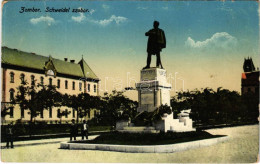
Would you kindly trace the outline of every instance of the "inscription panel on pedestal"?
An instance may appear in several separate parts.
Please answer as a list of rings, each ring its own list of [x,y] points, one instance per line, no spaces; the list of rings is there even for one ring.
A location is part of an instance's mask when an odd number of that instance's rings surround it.
[[[141,94],[141,104],[144,105],[152,104],[150,105],[154,104],[154,95],[152,92],[150,93]]]

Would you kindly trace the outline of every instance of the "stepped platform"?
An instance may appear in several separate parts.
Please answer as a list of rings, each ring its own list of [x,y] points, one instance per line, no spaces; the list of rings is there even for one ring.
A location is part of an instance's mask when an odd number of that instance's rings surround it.
[[[132,127],[123,127],[123,128],[122,130],[118,130],[119,132],[134,133],[159,133],[159,130],[156,130],[155,127],[143,127],[136,126]]]

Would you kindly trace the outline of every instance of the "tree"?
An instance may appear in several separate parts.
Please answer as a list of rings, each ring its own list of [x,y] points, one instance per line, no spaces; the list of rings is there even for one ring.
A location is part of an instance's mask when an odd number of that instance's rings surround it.
[[[128,98],[123,95],[123,92],[119,92],[115,90],[113,90],[111,94],[105,93],[104,92],[104,96],[100,101],[101,106],[99,106],[101,111],[100,118],[102,123],[103,122],[105,124],[115,125],[116,121],[122,119],[132,119],[136,116],[138,103]]]
[[[29,86],[25,86],[28,84],[26,83],[24,84],[23,84],[18,87],[18,91],[16,97],[14,101],[20,105],[21,110],[29,110],[30,117],[30,121],[31,123],[33,122],[33,118],[37,117],[44,108],[44,103],[37,93],[35,85]]]
[[[41,89],[37,94],[38,98],[42,100],[42,104],[43,106],[42,110],[47,109],[50,111],[52,111],[52,107],[58,107],[62,106],[63,102],[62,103],[63,99],[63,98],[61,93],[57,91],[56,86],[49,85],[43,86],[45,85],[41,85]]]
[[[57,117],[60,118],[60,124],[62,121],[62,117],[65,116],[65,117],[69,115],[71,112],[67,110],[62,111],[58,110],[58,112]]]
[[[99,102],[99,98],[95,96],[92,96],[87,93],[80,93],[82,94],[74,95],[70,95],[72,96],[66,95],[63,96],[65,101],[67,101],[63,103],[63,104],[76,110],[77,112],[77,116],[76,120],[78,124],[79,121],[79,118],[82,118],[87,115],[90,111],[92,109],[97,107]]]
[[[226,89],[219,87],[216,92],[210,88],[201,89],[201,90],[196,89],[192,91],[180,92],[174,97],[171,100],[171,105],[174,110],[179,112],[180,110],[187,109],[191,108],[191,117],[195,122],[197,124],[203,124],[207,125],[212,124],[221,124],[226,123],[224,124],[232,123],[238,121],[240,117],[243,117],[244,105],[241,100],[241,97],[238,92],[234,91],[230,91]]]

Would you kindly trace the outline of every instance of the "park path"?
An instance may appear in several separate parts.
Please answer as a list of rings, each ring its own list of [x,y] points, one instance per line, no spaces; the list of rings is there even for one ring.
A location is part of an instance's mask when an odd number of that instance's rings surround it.
[[[52,144],[18,147],[14,149],[2,149],[1,156],[1,160],[5,162],[61,162],[65,163],[86,162],[93,163],[97,162],[104,163],[108,162],[117,163],[148,163],[188,163],[186,162],[193,163],[252,163],[256,162],[259,150],[259,125],[253,125],[249,126],[243,126],[226,128],[206,130],[213,134],[227,135],[231,138],[228,141],[207,147],[193,149],[181,152],[171,153],[132,153],[112,152],[104,151],[82,150],[71,150],[59,149],[59,144]]]

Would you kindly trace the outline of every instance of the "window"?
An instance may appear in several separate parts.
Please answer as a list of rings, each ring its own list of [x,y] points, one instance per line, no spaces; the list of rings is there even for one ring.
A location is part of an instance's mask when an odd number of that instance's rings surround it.
[[[57,83],[57,88],[60,88],[60,80],[58,78]]]
[[[66,112],[65,117],[66,118],[68,118],[68,109],[65,109],[65,114]]]
[[[41,118],[44,118],[43,111],[44,110],[41,110],[40,115]]]
[[[10,107],[10,118],[13,118],[14,112],[14,107]]]
[[[75,109],[73,109],[72,115],[73,113],[73,118],[75,118]]]
[[[55,75],[53,71],[52,70],[48,70],[47,73],[48,76],[54,76]]]
[[[24,109],[21,109],[21,118],[24,118]]]
[[[10,74],[10,83],[14,83],[14,73],[12,71]]]
[[[49,78],[49,84],[51,87],[52,83],[52,78]]]
[[[65,89],[68,89],[68,81],[66,79],[65,84]]]
[[[96,85],[94,85],[94,92],[96,92]]]
[[[79,91],[83,90],[82,89],[82,83],[80,81],[79,86]]]
[[[15,93],[14,89],[11,88],[9,91],[10,93],[10,101],[14,101],[14,91]]]
[[[72,89],[75,90],[75,82],[73,80],[72,85]]]
[[[52,108],[49,108],[49,118],[52,118]]]
[[[90,84],[88,84],[88,92],[90,92]]]
[[[40,78],[41,83],[40,81],[41,85],[44,85],[44,77],[40,77]]]
[[[57,112],[57,118],[60,118],[60,109],[58,109]]]
[[[31,75],[31,85],[35,85],[35,76],[33,75]]]
[[[25,75],[23,74],[20,75],[21,83],[21,84],[25,84]]]

